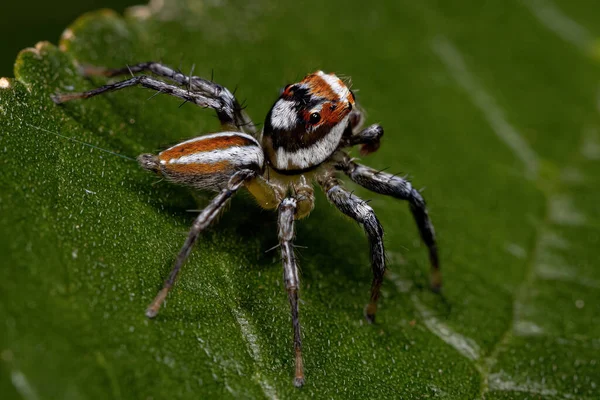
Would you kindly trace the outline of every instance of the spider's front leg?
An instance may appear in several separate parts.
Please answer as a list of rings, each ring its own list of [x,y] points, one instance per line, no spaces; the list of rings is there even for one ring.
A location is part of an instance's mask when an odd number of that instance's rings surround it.
[[[341,212],[355,220],[362,225],[368,237],[370,246],[371,264],[373,275],[370,300],[365,309],[365,316],[368,322],[373,323],[377,309],[377,303],[380,296],[380,289],[382,284],[385,271],[385,253],[383,241],[383,229],[372,208],[363,200],[341,187],[339,182],[333,176],[329,176],[319,182],[328,198]]]
[[[293,248],[294,228],[294,220],[298,205],[296,199],[292,198],[285,198],[279,206],[278,227],[278,234],[284,271],[284,278],[285,286],[290,304],[292,317],[292,323],[294,334],[295,368],[294,386],[300,387],[304,385],[304,375],[303,366],[298,303],[298,293],[299,285],[298,270]]]
[[[225,187],[220,192],[196,218],[180,251],[178,254],[171,272],[165,281],[163,287],[149,306],[146,311],[146,316],[153,319],[157,314],[169,291],[172,287],[182,266],[188,257],[200,233],[212,223],[226,204],[233,194],[249,180],[255,176],[256,172],[252,170],[241,170],[232,175]],[[140,163],[145,169],[156,170],[156,157],[151,155],[142,155],[139,159]]]
[[[129,79],[100,87],[86,92],[60,94],[52,96],[53,101],[58,104],[75,99],[84,99],[108,92],[118,90],[126,87],[138,85],[180,98],[203,107],[215,109],[218,117],[224,130],[242,131],[255,136],[256,132],[255,127],[251,120],[240,105],[233,94],[226,88],[211,81],[195,76],[188,76],[165,65],[154,62],[146,62],[122,68],[114,69],[87,66],[82,69],[86,76],[102,76],[111,77],[148,71],[172,81],[181,87],[175,86],[145,75],[135,76]]]
[[[352,181],[374,192],[409,201],[411,212],[419,230],[420,235],[423,241],[428,247],[431,266],[431,275],[430,282],[432,290],[438,292],[442,286],[442,281],[440,269],[438,252],[434,227],[429,217],[425,201],[419,192],[412,187],[411,183],[404,179],[354,162],[345,154],[341,153],[337,167],[342,170],[349,176]]]
[[[364,156],[374,152],[378,150],[380,146],[380,140],[384,133],[383,128],[378,124],[374,124],[362,129],[362,127],[364,120],[364,114],[361,108],[357,104],[350,114],[348,127],[344,133],[342,140],[339,147],[341,148],[352,147],[356,145],[360,145],[360,154]]]
[[[360,145],[360,155],[365,156],[378,150],[380,146],[380,141],[384,132],[382,127],[378,124],[374,124],[343,139],[339,148],[352,147],[356,145]]]

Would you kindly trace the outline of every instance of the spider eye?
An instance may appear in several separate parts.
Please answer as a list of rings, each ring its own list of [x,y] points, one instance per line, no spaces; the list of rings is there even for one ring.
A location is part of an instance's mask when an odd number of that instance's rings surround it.
[[[310,122],[311,124],[315,124],[319,122],[321,118],[320,114],[316,112],[315,112],[310,115],[309,123]]]

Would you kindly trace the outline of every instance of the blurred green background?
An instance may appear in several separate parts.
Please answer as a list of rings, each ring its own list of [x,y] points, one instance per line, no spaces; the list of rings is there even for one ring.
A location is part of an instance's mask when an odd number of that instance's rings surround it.
[[[53,1],[34,0],[30,1],[3,1],[1,6],[0,29],[0,76],[13,76],[13,67],[17,53],[24,48],[33,46],[39,41],[44,40],[56,43],[65,28],[82,13],[104,8],[111,8],[121,13],[128,6],[146,3],[144,1],[128,0],[57,0]]]

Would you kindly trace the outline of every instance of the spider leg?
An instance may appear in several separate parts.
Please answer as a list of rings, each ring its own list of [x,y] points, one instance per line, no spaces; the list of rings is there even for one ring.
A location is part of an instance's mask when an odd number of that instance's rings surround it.
[[[364,187],[374,192],[394,197],[403,200],[407,200],[410,205],[410,209],[423,241],[428,247],[431,266],[431,276],[430,281],[432,290],[437,291],[441,290],[442,283],[437,246],[434,227],[429,217],[425,201],[419,192],[406,180],[397,176],[370,168],[366,166],[355,163],[346,156],[338,166],[341,169],[349,176],[351,180]]]
[[[220,101],[205,96],[201,94],[192,92],[164,82],[148,76],[140,75],[126,80],[102,86],[85,92],[77,93],[69,93],[53,95],[52,98],[55,103],[60,104],[70,100],[81,99],[86,99],[109,92],[118,90],[137,85],[177,97],[196,104],[202,107],[215,109],[222,119],[228,121],[233,121],[233,115],[229,114],[230,110],[223,106]]]
[[[209,104],[201,106],[215,109],[223,127],[227,129],[234,128],[255,136],[256,132],[255,126],[252,121],[231,92],[227,88],[208,80],[195,76],[189,76],[160,63],[154,62],[146,62],[120,68],[110,69],[100,67],[90,66],[83,67],[83,73],[87,76],[100,76],[113,77],[121,75],[133,75],[133,74],[147,71],[170,80],[183,87],[189,92],[203,95],[207,99],[213,100]],[[77,98],[87,98],[82,96],[71,97],[72,93],[63,95],[53,96],[53,100],[58,103]],[[196,101],[177,95],[176,96],[191,102],[198,104]],[[168,92],[164,93],[173,94]]]
[[[374,152],[378,150],[380,146],[380,140],[384,133],[383,129],[379,124],[374,124],[368,127],[343,138],[339,148],[350,147],[357,145],[361,145],[360,150],[360,154],[364,156]]]
[[[151,72],[154,74],[171,80],[182,86],[188,86],[191,78],[180,71],[170,68],[170,67],[160,63],[150,61],[152,62],[144,62],[133,65],[128,65],[122,68],[108,68],[93,66],[84,66],[82,69],[84,76],[98,76],[113,77],[123,75],[128,75],[143,72]]]
[[[328,198],[341,212],[355,220],[362,225],[369,240],[370,247],[371,263],[373,278],[371,290],[370,300],[365,309],[365,317],[369,323],[374,323],[377,307],[377,302],[380,296],[380,288],[382,284],[385,271],[385,254],[383,240],[383,229],[372,208],[364,201],[355,195],[342,188],[337,180],[333,177],[329,177],[319,182]]]
[[[363,129],[365,118],[365,113],[358,103],[356,103],[349,115],[349,123],[342,137],[339,148],[351,147],[357,145],[361,145],[360,150],[360,154],[364,156],[373,152],[377,151],[380,146],[380,140],[383,135],[383,129],[380,125],[375,124]]]
[[[278,227],[278,235],[280,244],[282,261],[284,270],[284,278],[285,286],[290,304],[292,317],[292,323],[294,334],[295,366],[295,371],[294,386],[299,387],[304,386],[304,375],[303,366],[298,303],[298,293],[299,285],[298,270],[293,248],[294,228],[294,222],[297,205],[297,201],[293,198],[285,198],[279,206]]]
[[[242,170],[233,174],[226,186],[208,205],[196,218],[180,251],[178,254],[173,267],[162,288],[148,307],[146,311],[146,316],[153,319],[157,314],[169,291],[172,287],[182,266],[188,257],[200,233],[210,225],[215,219],[231,197],[246,181],[254,177],[255,172],[250,170]]]

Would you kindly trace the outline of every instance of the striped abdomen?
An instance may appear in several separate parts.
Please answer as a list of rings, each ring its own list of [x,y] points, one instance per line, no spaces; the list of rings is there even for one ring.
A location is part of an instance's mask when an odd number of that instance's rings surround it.
[[[264,166],[264,155],[262,149],[256,139],[246,134],[235,132],[223,132],[194,138],[176,145],[156,155],[143,155],[139,157],[140,164],[145,168],[159,172],[172,181],[201,189],[218,191],[225,187],[230,177],[237,171],[244,169],[248,169],[261,172]]]

